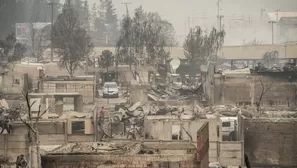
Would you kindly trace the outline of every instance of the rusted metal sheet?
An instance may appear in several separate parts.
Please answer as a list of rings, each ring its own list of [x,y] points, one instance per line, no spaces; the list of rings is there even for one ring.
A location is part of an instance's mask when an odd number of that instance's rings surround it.
[[[197,132],[197,159],[198,167],[201,168],[207,168],[208,166],[209,158],[208,154],[209,146],[209,127],[208,122],[205,122]]]

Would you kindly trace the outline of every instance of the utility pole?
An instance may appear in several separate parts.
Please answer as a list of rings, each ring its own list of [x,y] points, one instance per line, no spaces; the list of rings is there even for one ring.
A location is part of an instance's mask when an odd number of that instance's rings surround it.
[[[267,11],[266,10],[262,8],[260,11],[260,21],[264,20],[263,19],[263,12]]]
[[[185,19],[185,25],[184,23],[185,27],[185,37],[187,37],[187,23]]]
[[[281,10],[277,9],[276,12],[276,26],[277,38],[279,34],[279,27],[278,29],[279,25],[278,22],[279,24],[279,11]]]
[[[195,12],[193,9],[192,15],[193,13],[192,23],[194,29],[195,26]]]
[[[130,2],[125,1],[121,3],[124,4],[126,7],[126,14],[129,15],[128,5],[132,3]]]
[[[278,22],[275,21],[270,21],[267,23],[271,23],[272,29],[272,44],[274,44],[274,24]]]
[[[191,19],[192,18],[188,17],[188,23],[189,29],[190,31],[192,27],[191,26]]]
[[[285,45],[285,58],[287,58],[287,43],[289,42],[286,42]]]
[[[219,23],[219,31],[222,31],[222,18],[224,18],[223,14],[222,16],[221,14],[219,17],[218,15]]]
[[[280,21],[279,20],[279,11],[281,10],[277,9],[276,12],[276,22]]]
[[[129,65],[130,72],[129,77],[130,79],[129,80],[131,81],[132,68],[132,64],[131,60],[132,62],[131,58],[131,54],[129,53]],[[129,14],[128,5],[132,3],[131,2],[127,2],[127,0],[126,0],[123,2],[121,3],[124,4],[126,7],[126,14],[128,18]],[[131,52],[130,51],[130,43],[128,46],[128,52]],[[130,83],[131,85],[131,82]]]
[[[222,18],[224,18],[224,16],[220,14],[221,8],[220,9],[220,4],[222,1],[223,0],[218,0],[217,3],[217,12],[218,24],[218,28],[220,32],[222,29]]]

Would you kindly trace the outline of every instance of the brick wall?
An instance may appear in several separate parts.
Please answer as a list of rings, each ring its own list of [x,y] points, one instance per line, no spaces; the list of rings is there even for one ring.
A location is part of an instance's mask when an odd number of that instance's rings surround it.
[[[259,166],[267,166],[271,167],[275,165],[281,166],[292,167],[297,167],[297,150],[297,120],[295,119],[259,119],[254,119],[250,120],[244,120],[244,130],[245,136],[244,145],[245,153],[247,153],[249,157],[252,167]]]
[[[260,80],[263,82],[265,89],[272,83],[271,89],[264,95],[262,102],[264,106],[271,106],[275,107],[280,106],[294,106],[297,101],[295,96],[297,92],[297,82],[289,82],[287,78],[273,77],[266,76],[246,75],[241,75],[227,76],[225,79],[221,76],[216,75],[215,79],[214,98],[216,104],[224,104],[228,103],[235,104],[246,103],[255,104],[259,99],[262,89],[261,85]]]
[[[207,122],[203,124],[197,132],[197,163],[199,168],[207,168],[209,163],[209,151],[208,153],[209,147],[209,129],[208,122]]]

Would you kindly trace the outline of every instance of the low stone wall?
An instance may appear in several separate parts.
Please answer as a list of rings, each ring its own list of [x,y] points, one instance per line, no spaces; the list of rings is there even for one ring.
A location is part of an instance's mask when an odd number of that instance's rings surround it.
[[[166,155],[157,155],[153,154],[147,155],[104,155],[82,155],[84,154],[78,155],[60,155],[56,154],[54,155],[49,155],[42,157],[43,168],[54,168],[77,167],[100,168],[145,168],[150,166],[156,166],[160,168],[169,168],[167,167],[176,168],[176,167],[183,168],[196,168],[196,164],[194,161],[196,156],[192,154],[186,154],[178,155],[180,154]]]

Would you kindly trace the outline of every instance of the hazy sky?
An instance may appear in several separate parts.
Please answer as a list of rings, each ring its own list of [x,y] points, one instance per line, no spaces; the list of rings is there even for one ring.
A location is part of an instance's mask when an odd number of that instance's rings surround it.
[[[254,35],[258,33],[267,38],[263,41],[270,39],[269,33],[269,24],[265,21],[260,22],[260,14],[261,8],[271,12],[278,9],[281,11],[297,11],[297,0],[222,0],[221,5],[221,14],[224,15],[223,23],[227,33],[226,42],[228,45],[240,43],[246,38],[250,38],[252,39],[251,35]],[[134,9],[141,5],[142,5],[145,10],[151,12],[158,12],[164,18],[173,23],[179,41],[183,41],[185,34],[189,28],[189,24],[191,26],[199,24],[201,26],[205,28],[209,28],[212,26],[217,26],[217,0],[128,0],[126,1],[133,3],[129,5],[129,12],[132,13]],[[122,0],[113,0],[113,2],[120,18],[125,12],[125,5],[121,4]],[[233,19],[243,19],[244,21],[234,23]],[[99,3],[99,0],[89,0],[90,5],[95,2]],[[188,17],[192,17],[189,22]],[[243,37],[238,37],[239,34]],[[262,30],[264,33],[260,33]],[[267,33],[267,35],[263,34]]]

